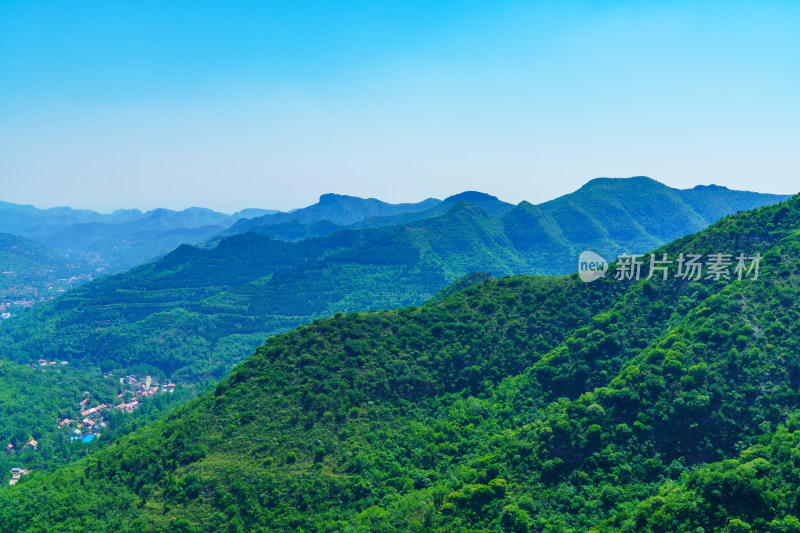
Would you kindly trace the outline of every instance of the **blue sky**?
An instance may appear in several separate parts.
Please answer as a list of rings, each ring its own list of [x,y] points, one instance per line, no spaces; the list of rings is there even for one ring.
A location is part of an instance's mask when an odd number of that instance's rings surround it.
[[[402,202],[480,189],[508,201],[541,202],[572,191],[593,177],[647,175],[678,188],[715,183],[734,188],[780,193],[800,192],[800,37],[800,2],[178,2],[49,2],[4,0],[0,12],[0,200],[41,206],[67,205],[96,209],[206,206],[229,212],[247,207],[288,209],[313,203],[321,193],[334,192]]]

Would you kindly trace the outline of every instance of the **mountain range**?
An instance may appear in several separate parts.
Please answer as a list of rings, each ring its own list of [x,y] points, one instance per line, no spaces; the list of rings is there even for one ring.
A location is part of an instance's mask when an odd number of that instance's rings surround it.
[[[320,196],[318,203],[286,213],[271,213],[239,220],[224,233],[229,235],[246,232],[257,226],[272,226],[290,223],[309,224],[325,221],[336,226],[348,225],[370,217],[390,216],[402,213],[414,213],[423,211],[441,202],[440,200],[431,198],[418,203],[391,204],[372,198],[364,199],[356,197],[328,193]]]
[[[572,271],[575,252],[590,247],[611,256],[624,252],[626,248],[644,250],[663,244],[679,236],[698,231],[721,218],[734,213],[785,200],[789,196],[730,190],[718,185],[700,186],[685,190],[672,188],[648,177],[629,178],[599,178],[592,180],[575,192],[538,205],[523,202],[515,206],[483,193],[471,191],[452,196],[441,202],[431,199],[416,205],[433,204],[426,209],[415,209],[392,215],[365,216],[349,224],[342,223],[342,218],[337,219],[314,216],[324,212],[323,206],[341,202],[351,210],[352,197],[324,195],[318,204],[294,213],[284,213],[243,220],[221,233],[213,242],[219,242],[219,237],[248,231],[266,235],[274,239],[292,241],[321,236],[343,229],[358,229],[400,225],[443,215],[458,202],[463,201],[476,205],[492,216],[501,218],[516,207],[521,211],[509,217],[507,233],[516,240],[515,245],[566,259],[554,269],[554,274]]]
[[[56,250],[99,256],[106,271],[118,272],[161,256],[183,243],[198,243],[223,230],[241,218],[261,216],[274,211],[259,209],[247,209],[230,215],[203,208],[194,207],[180,211],[156,209],[144,213],[137,209],[119,209],[107,215],[89,210],[78,210],[67,207],[39,209],[32,206],[0,202],[0,231],[18,235],[36,241]]]
[[[800,392],[800,349],[795,329],[800,317],[800,195],[773,205],[725,217],[705,229],[650,250],[658,257],[698,254],[708,263],[742,254],[761,261],[760,273],[737,277],[732,265],[724,272],[687,280],[673,263],[665,279],[601,279],[585,284],[576,275],[475,277],[426,304],[383,311],[336,314],[270,338],[209,393],[119,440],[104,450],[53,473],[35,473],[0,496],[0,530],[5,531],[472,531],[796,531],[800,526]],[[215,268],[231,268],[224,258],[269,247],[288,265],[298,260],[297,248],[252,234],[233,237],[209,252],[184,246],[148,270],[148,276],[164,276],[161,291],[171,291],[180,267],[196,281],[192,288],[201,294]],[[389,230],[411,242],[427,229],[431,256],[453,226],[464,229],[467,220],[497,225],[497,218],[460,201],[443,216]],[[647,231],[669,232],[669,212],[660,212],[661,225],[639,223]],[[494,249],[495,242],[466,240],[463,249]],[[356,231],[331,234],[355,242],[365,234]],[[150,300],[154,305],[164,293],[153,292]]]
[[[55,250],[99,258],[105,272],[118,272],[157,259],[183,243],[212,248],[227,236],[248,232],[263,234],[277,240],[294,241],[323,236],[339,230],[394,226],[440,216],[461,200],[472,203],[494,217],[501,217],[516,206],[479,192],[464,192],[441,201],[431,198],[417,203],[391,204],[372,198],[364,199],[345,195],[323,194],[316,204],[288,212],[260,209],[246,209],[230,215],[199,207],[177,211],[160,208],[145,212],[135,209],[122,209],[106,214],[63,207],[39,209],[32,206],[0,202],[0,231],[18,235],[41,243]],[[576,192],[537,206],[521,203],[531,211],[524,222],[533,225],[534,234],[521,236],[535,249],[540,239],[544,251],[563,262],[552,272],[562,272],[575,249],[589,246],[617,253],[623,245],[633,243],[641,249],[667,242],[675,236],[698,230],[725,215],[786,199],[781,195],[767,195],[742,191],[731,191],[719,186],[701,186],[688,190],[673,189],[648,178],[640,177],[628,179],[597,178]],[[635,213],[638,208],[646,209],[649,213]]]
[[[621,252],[642,252],[705,226],[706,217],[731,213],[747,205],[758,206],[784,198],[707,186],[680,192],[648,178],[593,180],[575,193],[536,207],[524,201],[515,207],[487,194],[472,192],[452,197],[421,211],[361,219],[363,227],[345,229],[314,238],[288,242],[272,239],[252,231],[276,225],[249,227],[248,232],[223,238],[213,249],[182,245],[161,259],[78,288],[51,303],[30,310],[1,325],[0,336],[8,357],[22,363],[37,355],[117,372],[141,363],[182,381],[207,377],[221,378],[267,337],[320,317],[346,312],[420,304],[460,277],[479,271],[498,276],[517,274],[564,274],[575,270],[579,253],[589,247],[611,259]],[[387,226],[386,219],[414,217],[418,220]],[[310,211],[318,213],[335,197],[326,197]]]

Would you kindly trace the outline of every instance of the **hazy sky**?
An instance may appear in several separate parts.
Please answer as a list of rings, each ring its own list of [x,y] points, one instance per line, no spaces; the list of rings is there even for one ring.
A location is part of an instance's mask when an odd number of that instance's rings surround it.
[[[593,177],[647,175],[677,188],[711,183],[778,194],[800,192],[800,2],[500,2],[190,1],[67,1],[3,0],[0,4],[0,200],[46,207],[66,205],[96,209],[206,206],[228,212],[247,207],[288,209],[313,203],[321,193],[335,192],[399,202],[446,196],[466,190],[480,190],[510,201],[541,202],[574,190]]]

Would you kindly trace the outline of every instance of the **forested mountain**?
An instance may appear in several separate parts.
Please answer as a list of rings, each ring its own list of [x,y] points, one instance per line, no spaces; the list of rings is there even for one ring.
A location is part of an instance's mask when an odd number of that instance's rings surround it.
[[[487,272],[496,276],[516,274],[561,274],[574,271],[579,253],[589,247],[611,258],[622,252],[641,252],[705,225],[704,219],[687,204],[675,215],[680,194],[648,177],[615,180],[597,179],[570,196],[538,207],[524,202],[515,207],[487,194],[469,192],[451,197],[428,210],[386,218],[422,216],[422,219],[397,225],[366,219],[361,223],[377,226],[337,231],[317,238],[284,243],[251,232],[224,238],[215,248],[204,249],[182,246],[160,260],[80,288],[55,302],[30,311],[0,326],[0,339],[6,347],[7,356],[23,363],[36,355],[101,366],[105,372],[147,362],[179,380],[192,380],[202,376],[220,378],[269,336],[334,312],[348,312],[420,304],[448,284],[471,272]],[[719,189],[692,189],[703,193],[703,201],[719,196],[719,206],[705,208],[706,212],[731,210],[746,202],[761,204],[774,197]],[[686,216],[685,231],[681,231],[679,216]]]
[[[6,233],[0,233],[0,312],[11,311],[14,301],[34,302],[50,299],[71,287],[90,281],[96,273],[97,264],[92,262],[90,258],[73,253],[72,257],[52,249],[42,244],[20,236]]]
[[[800,523],[800,464],[796,460],[800,431],[800,348],[796,330],[800,315],[800,195],[785,202],[722,219],[698,234],[686,236],[654,251],[655,257],[672,259],[665,276],[626,280],[608,277],[584,284],[576,276],[488,278],[420,307],[332,316],[271,338],[212,391],[94,455],[52,474],[34,472],[18,485],[0,493],[0,531],[504,531],[796,531]],[[707,269],[697,278],[679,275],[681,254],[700,254]],[[737,270],[737,255],[745,254],[750,268],[760,264],[759,273]],[[626,272],[619,261],[609,272]],[[189,256],[202,252],[186,248],[180,252]]]
[[[732,190],[719,186],[700,186],[686,190],[674,189],[646,176],[627,179],[600,178],[592,180],[575,192],[537,206],[546,216],[546,224],[558,228],[565,241],[582,249],[592,248],[613,258],[624,252],[639,252],[657,247],[684,235],[696,232],[725,216],[787,199],[786,196]]]
[[[291,213],[282,213],[239,222],[210,241],[217,244],[222,236],[249,231],[280,240],[293,241],[323,236],[342,229],[375,228],[409,223],[443,215],[460,201],[466,201],[481,208],[491,216],[502,219],[507,234],[521,251],[531,253],[534,273],[561,274],[573,271],[576,255],[588,248],[613,258],[622,253],[652,249],[684,235],[698,231],[724,216],[785,200],[788,196],[731,190],[720,186],[699,186],[688,190],[674,189],[648,177],[593,179],[577,191],[538,205],[522,202],[516,207],[487,194],[471,191],[452,196],[427,209],[386,216],[371,216],[345,226],[328,219],[307,222]]]
[[[292,219],[293,212],[279,218],[280,223],[273,223],[272,217],[264,217],[250,221],[242,221],[208,241],[209,244],[216,244],[225,236],[245,232],[257,233],[277,240],[294,241],[324,236],[343,229],[353,229],[376,228],[401,225],[444,215],[454,206],[460,202],[467,202],[494,216],[501,216],[513,208],[513,204],[506,203],[491,195],[473,191],[469,191],[446,198],[442,202],[430,199],[415,205],[424,208],[388,215],[379,215],[369,216],[347,225],[337,224],[327,219],[304,223],[298,219]],[[428,204],[433,206],[425,208]]]

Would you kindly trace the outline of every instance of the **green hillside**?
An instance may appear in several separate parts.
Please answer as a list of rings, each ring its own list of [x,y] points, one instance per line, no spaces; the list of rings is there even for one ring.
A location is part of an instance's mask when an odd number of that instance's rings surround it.
[[[686,236],[656,251],[675,259],[681,253],[762,255],[760,277],[708,279],[657,278],[626,282],[608,277],[586,285],[573,276],[543,278],[518,276],[483,281],[419,307],[333,316],[271,338],[211,392],[90,457],[52,474],[35,474],[0,494],[0,530],[7,531],[665,531],[796,531],[800,510],[800,464],[795,461],[800,425],[800,358],[796,328],[800,315],[800,198],[723,219],[697,235]]]
[[[378,228],[406,224],[444,215],[454,206],[460,202],[466,202],[478,207],[493,217],[501,217],[513,209],[514,205],[500,200],[495,196],[475,191],[466,191],[449,197],[442,201],[429,199],[418,204],[409,204],[415,207],[401,212],[387,213],[385,208],[383,214],[376,213],[358,217],[348,216],[348,202],[354,200],[349,197],[338,195],[323,195],[319,203],[301,210],[242,221],[222,232],[218,238],[209,241],[216,244],[221,236],[227,236],[245,232],[251,232],[269,236],[276,239],[290,241],[323,236],[344,229]],[[345,211],[345,216],[338,215],[336,209]],[[354,218],[355,222],[347,222]]]
[[[209,240],[209,244],[215,244],[224,236],[247,232],[257,233],[274,239],[292,241],[324,236],[339,230],[350,229],[379,228],[407,224],[444,215],[459,202],[466,202],[479,208],[492,216],[499,217],[512,209],[513,205],[499,200],[494,196],[472,190],[449,197],[442,201],[430,199],[418,204],[399,204],[408,206],[405,211],[399,212],[395,208],[393,214],[372,214],[358,217],[355,222],[346,224],[355,217],[346,218],[337,214],[333,207],[337,207],[346,214],[351,211],[347,205],[339,206],[342,199],[351,201],[350,197],[343,197],[339,195],[324,195],[319,203],[302,210],[237,223],[213,239]],[[321,201],[327,197],[337,198],[337,203]],[[329,204],[327,209],[320,209],[325,203]],[[361,215],[368,214],[363,209]],[[390,210],[382,209],[384,213]]]

